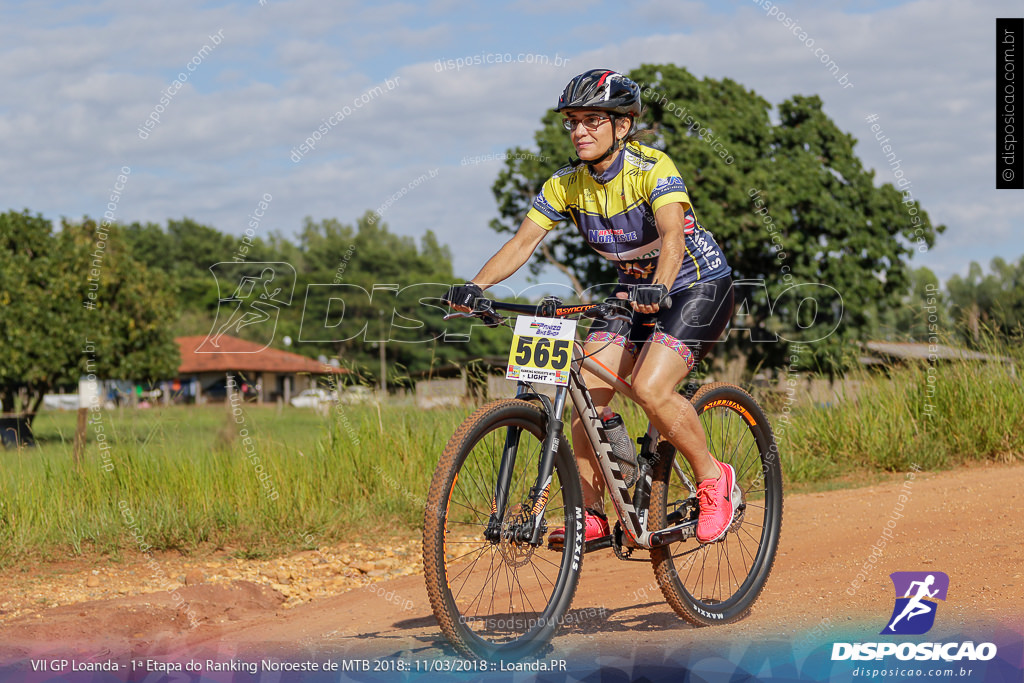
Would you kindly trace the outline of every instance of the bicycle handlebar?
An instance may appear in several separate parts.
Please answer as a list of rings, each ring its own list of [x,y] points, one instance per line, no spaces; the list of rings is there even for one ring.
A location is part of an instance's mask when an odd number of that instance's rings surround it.
[[[479,317],[489,326],[498,326],[506,320],[502,316],[498,315],[498,311],[517,313],[541,317],[562,318],[578,315],[589,318],[613,319],[617,317],[629,318],[634,311],[628,306],[629,300],[613,297],[596,304],[563,305],[559,299],[552,297],[543,300],[540,304],[525,304],[506,302],[483,298],[477,300],[475,310],[469,313],[458,312],[445,315],[445,320],[457,317]],[[671,296],[666,296],[660,306],[671,307],[672,301]]]

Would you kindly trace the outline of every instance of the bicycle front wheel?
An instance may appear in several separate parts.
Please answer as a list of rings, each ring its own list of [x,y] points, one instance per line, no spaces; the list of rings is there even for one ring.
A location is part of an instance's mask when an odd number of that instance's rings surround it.
[[[425,514],[423,548],[426,587],[433,611],[445,635],[460,652],[469,657],[517,657],[529,654],[550,641],[570,606],[577,584],[583,556],[583,502],[578,471],[565,438],[560,438],[547,500],[543,532],[539,546],[516,540],[516,532],[532,514],[531,490],[536,482],[546,426],[546,414],[535,405],[518,399],[505,399],[481,407],[464,422],[448,442],[432,480]],[[484,536],[492,513],[498,507],[494,498],[503,457],[514,460],[499,538],[489,539]],[[543,542],[545,534],[564,525],[565,541],[554,551]]]
[[[747,614],[764,587],[773,566],[780,533],[782,514],[782,475],[777,448],[768,420],[753,397],[735,385],[716,383],[703,386],[691,400],[704,428],[709,449],[719,461],[733,466],[736,476],[734,495],[739,494],[741,502],[727,533],[718,542],[701,545],[694,538],[653,549],[651,554],[657,580],[665,598],[680,616],[697,625],[714,625],[738,620]],[[664,528],[679,521],[694,518],[698,510],[694,477],[686,458],[676,453],[658,461],[653,474],[650,510],[652,528]]]

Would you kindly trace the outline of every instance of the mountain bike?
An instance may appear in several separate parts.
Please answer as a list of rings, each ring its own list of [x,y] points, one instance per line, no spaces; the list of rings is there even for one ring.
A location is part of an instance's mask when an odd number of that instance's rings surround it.
[[[532,654],[549,642],[564,621],[575,594],[585,553],[610,548],[620,560],[650,561],[664,598],[683,619],[700,626],[729,623],[746,616],[765,586],[775,559],[782,519],[782,472],[771,426],[753,396],[733,384],[713,383],[684,389],[701,420],[712,454],[735,469],[736,481],[732,494],[739,502],[728,532],[715,543],[699,545],[694,537],[699,510],[694,479],[688,463],[650,423],[638,443],[635,476],[617,459],[579,369],[585,368],[611,383],[619,395],[633,401],[630,385],[585,354],[575,330],[577,319],[611,320],[631,314],[622,299],[608,299],[601,303],[565,306],[556,298],[531,305],[482,299],[473,313],[452,313],[446,317],[477,317],[490,326],[510,324],[499,312],[518,313],[507,376],[518,379],[516,397],[489,402],[470,415],[450,437],[433,476],[425,510],[423,537],[425,581],[433,612],[447,638],[460,653],[471,658],[518,658]],[[562,432],[566,400],[580,413],[618,520],[609,536],[585,542],[581,483],[573,454]],[[554,399],[534,389],[536,381],[556,384]],[[564,526],[564,543],[547,542],[549,532]],[[649,558],[631,558],[633,551],[649,551]]]

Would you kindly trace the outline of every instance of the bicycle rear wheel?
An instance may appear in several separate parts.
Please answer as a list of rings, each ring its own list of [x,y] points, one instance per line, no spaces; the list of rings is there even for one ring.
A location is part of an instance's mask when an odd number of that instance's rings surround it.
[[[445,635],[460,653],[470,657],[517,657],[529,654],[550,641],[570,606],[575,593],[583,554],[583,505],[578,471],[565,438],[559,438],[545,516],[545,526],[566,527],[565,542],[557,551],[545,547],[543,534],[539,546],[513,540],[516,527],[533,513],[529,495],[536,482],[547,417],[537,406],[518,399],[505,399],[481,407],[463,423],[448,442],[430,486],[424,524],[423,550],[426,587],[433,611]],[[492,512],[499,469],[508,443],[516,457],[502,522],[500,540],[489,540],[483,536]]]
[[[680,616],[697,625],[723,624],[740,619],[748,613],[764,587],[773,566],[780,533],[782,514],[782,475],[777,448],[768,420],[753,397],[735,385],[716,383],[703,386],[691,400],[705,430],[709,449],[719,461],[733,466],[742,502],[726,535],[717,542],[701,545],[693,538],[651,550],[652,561],[659,585],[667,601]],[[669,450],[672,456],[659,459],[654,471],[650,506],[651,526],[657,529],[695,517],[698,510],[693,473],[684,457]]]

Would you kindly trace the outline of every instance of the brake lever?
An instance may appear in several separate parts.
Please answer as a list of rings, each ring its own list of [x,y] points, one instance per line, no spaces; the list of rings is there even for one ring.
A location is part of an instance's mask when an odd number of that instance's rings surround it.
[[[607,313],[603,316],[605,320],[621,320],[627,322],[631,322],[633,312],[629,304],[629,300],[616,297],[605,299],[604,303]]]
[[[506,320],[493,309],[492,301],[488,299],[478,300],[483,304],[481,309],[473,312],[489,327],[495,327],[503,325]]]
[[[488,302],[487,307],[479,310],[475,310],[469,313],[458,311],[451,312],[443,316],[444,321],[461,318],[478,318],[482,320],[487,327],[496,327],[505,323],[505,319],[493,310]]]
[[[506,319],[495,313],[490,313],[479,316],[486,326],[493,328],[505,325]]]

